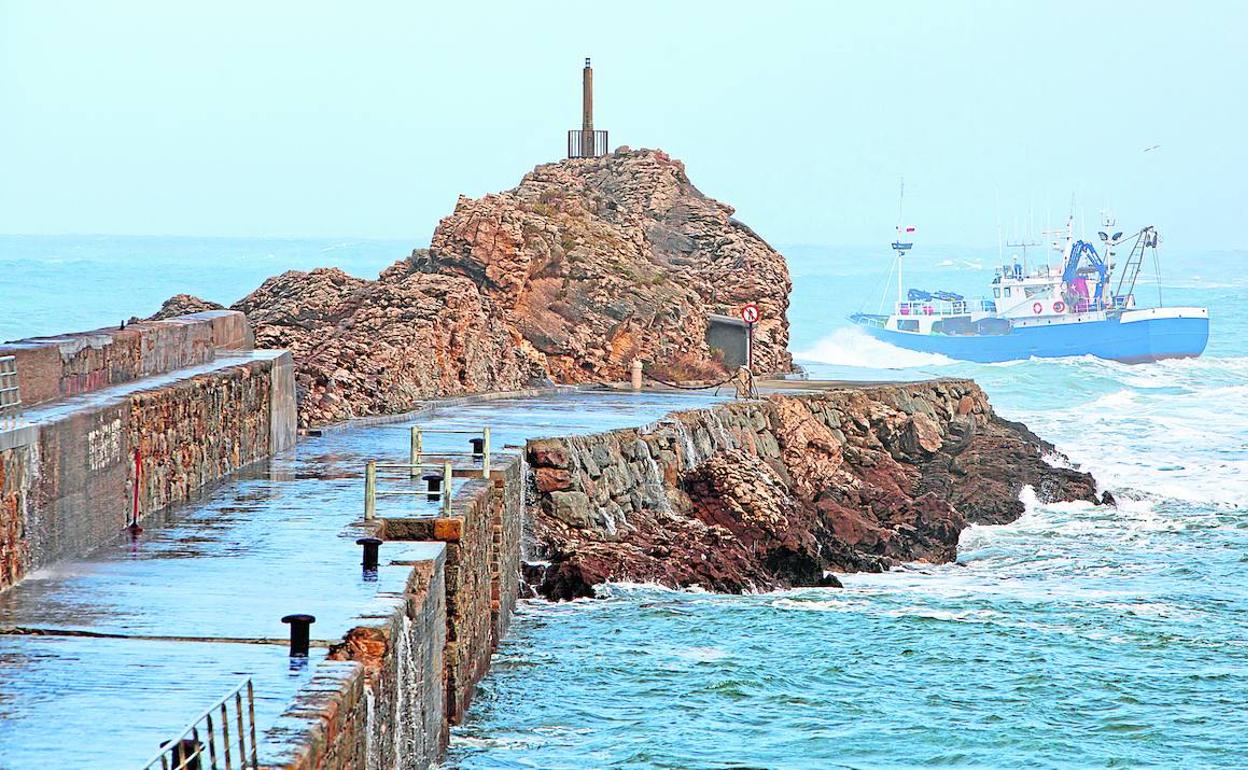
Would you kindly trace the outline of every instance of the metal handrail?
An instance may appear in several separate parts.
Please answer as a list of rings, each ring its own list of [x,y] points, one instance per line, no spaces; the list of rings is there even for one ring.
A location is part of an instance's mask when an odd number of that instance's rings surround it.
[[[483,476],[488,478],[490,471],[491,437],[491,430],[489,426],[485,426],[479,429],[430,429],[413,426],[410,433],[410,440],[409,461],[413,464],[420,463],[424,454],[431,454],[435,456],[457,455],[453,452],[425,453],[423,449],[423,435],[428,434],[461,435],[478,435],[482,437],[482,451],[481,455]],[[468,453],[475,457],[477,453]]]
[[[141,766],[141,770],[219,770],[255,770],[259,768],[255,721],[254,688],[250,677],[245,679],[210,706],[196,718],[176,737],[163,743],[159,751]],[[230,725],[232,717],[235,724],[236,738],[231,740]],[[244,721],[244,690],[246,694],[246,721]],[[233,760],[234,748],[237,748],[237,764]],[[232,699],[234,707],[232,713],[229,707]],[[214,719],[219,715],[220,721]]]
[[[446,457],[461,456],[480,457],[482,477],[488,479],[490,474],[491,430],[489,426],[476,429],[430,429],[412,425],[410,430],[409,463],[374,460],[367,461],[365,472],[365,520],[376,519],[376,501],[378,496],[389,496],[431,494],[427,491],[413,490],[377,490],[377,469],[408,469],[410,478],[415,480],[423,469],[442,469],[443,483],[438,493],[441,499],[443,515],[449,515],[451,508],[453,469],[452,462]],[[423,439],[425,434],[473,435],[481,437],[481,451],[463,452],[424,452]],[[422,461],[428,457],[442,458],[441,463],[431,463]]]
[[[411,470],[410,478],[414,478],[421,469],[441,470],[443,479],[441,488],[437,493],[441,501],[442,514],[449,514],[451,507],[453,468],[451,460],[445,460],[441,463],[410,463],[380,462],[376,460],[368,460],[365,469],[365,485],[364,516],[365,520],[376,519],[376,501],[378,496],[418,495],[429,495],[428,491],[414,490],[377,490],[377,469],[403,468]]]

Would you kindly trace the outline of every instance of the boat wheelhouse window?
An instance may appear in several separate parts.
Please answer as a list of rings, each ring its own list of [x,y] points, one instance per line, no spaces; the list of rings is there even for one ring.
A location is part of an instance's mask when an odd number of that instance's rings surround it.
[[[1011,288],[1009,287],[1005,287],[1004,290],[1004,296],[1006,297],[1010,297],[1011,295]]]
[[[897,323],[897,328],[902,331],[917,331],[919,327],[919,323],[917,319],[899,319]]]
[[[995,298],[1000,298],[1001,294],[1001,291],[999,287],[994,287],[993,292]]]
[[[1027,298],[1031,298],[1035,296],[1047,294],[1047,287],[1025,287],[1025,295]]]

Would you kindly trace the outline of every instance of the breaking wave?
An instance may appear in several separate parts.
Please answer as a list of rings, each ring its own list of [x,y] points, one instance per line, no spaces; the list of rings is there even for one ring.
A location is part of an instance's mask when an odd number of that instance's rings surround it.
[[[875,339],[856,327],[845,327],[838,329],[816,342],[812,347],[794,353],[795,359],[802,363],[893,370],[911,368],[949,365],[956,362],[942,355],[906,350]]]

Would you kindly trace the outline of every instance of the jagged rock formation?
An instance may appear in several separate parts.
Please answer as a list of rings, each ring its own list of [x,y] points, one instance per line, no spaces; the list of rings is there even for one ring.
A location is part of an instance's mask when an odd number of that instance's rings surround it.
[[[222,305],[187,294],[178,294],[165,301],[159,311],[146,319],[131,318],[131,323],[140,320],[156,321],[179,317],[190,314],[212,310],[221,310],[226,309]]]
[[[964,379],[843,389],[817,395],[779,396],[674,414],[652,426],[589,436],[530,441],[527,452],[538,494],[530,506],[535,556],[550,565],[529,573],[543,595],[563,599],[592,594],[593,586],[608,581],[651,581],[675,587],[698,585],[710,590],[734,592],[831,583],[824,571],[878,571],[904,561],[946,562],[955,558],[959,533],[970,523],[1007,523],[1025,510],[1018,493],[1029,484],[1043,500],[1097,500],[1094,478],[1084,473],[1051,465],[1042,458],[1055,450],[1020,425],[997,418],[980,387]]]
[[[791,285],[783,257],[732,216],[734,210],[701,194],[688,180],[682,164],[659,151],[624,149],[603,158],[563,161],[537,167],[513,190],[475,200],[460,198],[454,212],[439,224],[429,250],[420,249],[370,282],[333,269],[285,273],[270,279],[232,308],[246,312],[260,347],[288,347],[295,355],[300,424],[305,427],[358,416],[408,410],[422,399],[476,392],[512,390],[546,380],[570,383],[624,379],[635,356],[651,361],[655,373],[677,378],[713,377],[725,373],[704,342],[708,313],[732,313],[747,301],[759,302],[764,316],[755,333],[757,372],[790,371],[786,312]],[[220,306],[185,294],[171,298],[153,318],[163,318]]]
[[[296,386],[301,425],[323,424],[356,416],[409,410],[422,399],[475,392],[516,390],[543,374],[539,360],[527,357],[524,347],[469,279],[414,273],[406,260],[384,270],[377,281],[355,278],[337,269],[318,269],[307,273],[291,271],[270,279],[233,307],[246,313],[256,331],[256,347],[288,348],[296,360]]]
[[[791,285],[783,257],[734,216],[732,208],[703,195],[688,180],[683,164],[660,151],[622,149],[606,157],[565,161],[538,166],[513,190],[477,199],[460,198],[453,213],[439,223],[427,256],[427,269],[464,275],[475,281],[525,339],[545,355],[553,378],[564,383],[623,379],[634,356],[671,368],[674,375],[720,373],[704,340],[708,313],[734,314],[745,302],[757,301],[763,313],[754,338],[758,372],[789,371],[787,308]]]

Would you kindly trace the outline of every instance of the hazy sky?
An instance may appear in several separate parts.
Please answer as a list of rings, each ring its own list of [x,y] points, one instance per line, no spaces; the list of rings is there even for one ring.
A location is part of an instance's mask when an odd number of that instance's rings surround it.
[[[1156,223],[1171,248],[1247,248],[1248,2],[684,2],[256,2],[0,0],[0,232],[402,237],[422,246],[460,193],[472,196],[512,187],[531,166],[563,156],[566,130],[578,126],[580,67],[587,54],[595,60],[597,127],[610,130],[611,145],[661,147],[684,161],[700,189],[737,207],[739,217],[775,243],[863,244],[888,240],[896,220],[898,178],[906,179],[906,215],[930,243],[995,245],[998,225],[1065,216],[1074,192],[1091,230],[1098,210],[1110,204],[1124,226]]]

